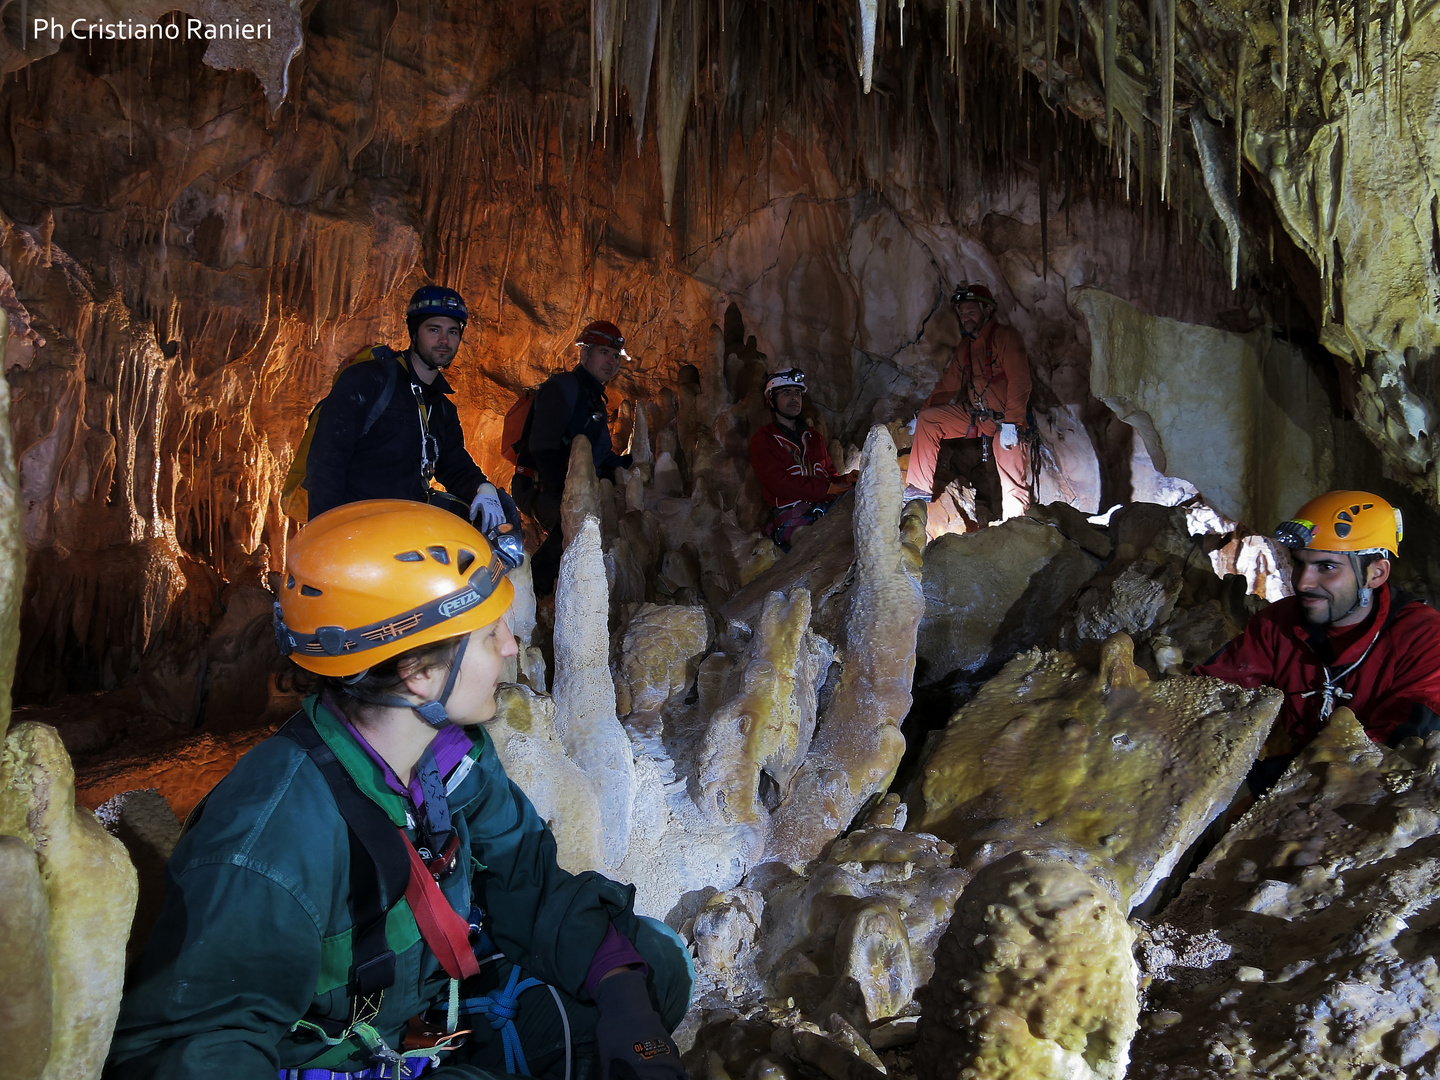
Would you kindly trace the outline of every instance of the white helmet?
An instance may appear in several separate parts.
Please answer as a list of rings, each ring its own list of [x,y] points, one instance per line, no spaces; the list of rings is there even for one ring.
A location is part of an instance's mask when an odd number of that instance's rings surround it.
[[[773,403],[773,391],[784,388],[797,388],[803,393],[807,392],[805,384],[805,375],[802,370],[793,367],[771,374],[767,379],[764,390],[764,395],[767,401]]]

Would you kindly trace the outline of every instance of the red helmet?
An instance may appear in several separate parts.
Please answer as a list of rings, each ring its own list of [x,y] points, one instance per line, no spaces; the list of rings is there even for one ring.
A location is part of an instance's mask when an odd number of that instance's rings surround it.
[[[950,301],[952,305],[958,307],[961,303],[972,301],[989,306],[993,312],[998,306],[991,290],[986,285],[979,283],[968,284],[962,283],[955,288]]]
[[[625,340],[619,328],[613,322],[598,320],[590,323],[583,329],[575,342],[576,346],[606,346],[623,351]]]

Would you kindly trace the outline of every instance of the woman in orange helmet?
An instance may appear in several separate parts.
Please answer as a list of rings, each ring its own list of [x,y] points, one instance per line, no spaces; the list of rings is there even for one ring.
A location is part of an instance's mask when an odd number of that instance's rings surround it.
[[[341,506],[314,519],[292,544],[274,618],[280,647],[317,683],[296,717],[244,757],[198,809],[168,864],[165,907],[127,989],[106,1075],[123,1079],[215,1076],[233,1080],[342,1080],[363,1077],[479,1077],[504,1073],[563,1079],[600,1070],[648,1080],[676,1080],[684,1075],[670,1032],[686,1012],[693,975],[684,945],[661,924],[634,915],[632,889],[591,872],[575,876],[556,866],[554,837],[521,791],[508,781],[483,725],[494,717],[496,684],[517,646],[504,617],[513,595],[506,562],[470,524],[439,508],[405,501],[369,501]]]
[[[1292,553],[1294,594],[1270,605],[1251,619],[1243,634],[1195,672],[1249,687],[1272,684],[1286,694],[1263,759],[1252,773],[1251,790],[1263,790],[1277,779],[1297,751],[1315,738],[1336,707],[1349,706],[1374,741],[1392,745],[1409,736],[1440,730],[1440,615],[1420,599],[1397,593],[1388,583],[1403,532],[1400,513],[1381,497],[1361,491],[1333,491],[1312,500],[1276,529],[1276,539]]]

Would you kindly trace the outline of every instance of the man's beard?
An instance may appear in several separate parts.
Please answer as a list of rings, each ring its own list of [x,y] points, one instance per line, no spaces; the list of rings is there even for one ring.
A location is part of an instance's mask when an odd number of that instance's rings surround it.
[[[1322,618],[1318,619],[1313,616],[1310,609],[1302,604],[1301,609],[1302,620],[1310,627],[1316,629],[1323,629],[1333,625],[1338,618],[1343,618],[1356,608],[1359,598],[1358,590],[1356,596],[1344,610],[1337,613],[1337,609],[1340,605],[1340,598],[1315,594],[1299,594],[1302,599],[1311,599],[1325,601],[1324,613]]]

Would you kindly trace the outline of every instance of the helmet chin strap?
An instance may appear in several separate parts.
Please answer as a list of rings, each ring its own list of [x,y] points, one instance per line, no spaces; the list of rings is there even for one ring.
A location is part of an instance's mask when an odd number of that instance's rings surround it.
[[[377,699],[374,703],[390,707],[412,710],[431,727],[438,729],[443,728],[451,722],[446,706],[455,684],[469,641],[469,635],[465,634],[461,638],[452,658],[447,679],[438,697],[430,701],[417,704],[394,695]],[[354,693],[346,686],[347,693]]]
[[[1357,584],[1357,599],[1346,612],[1339,616],[1331,619],[1332,624],[1348,617],[1358,609],[1368,608],[1371,602],[1373,590],[1365,586],[1358,553],[1350,552],[1348,556]]]

